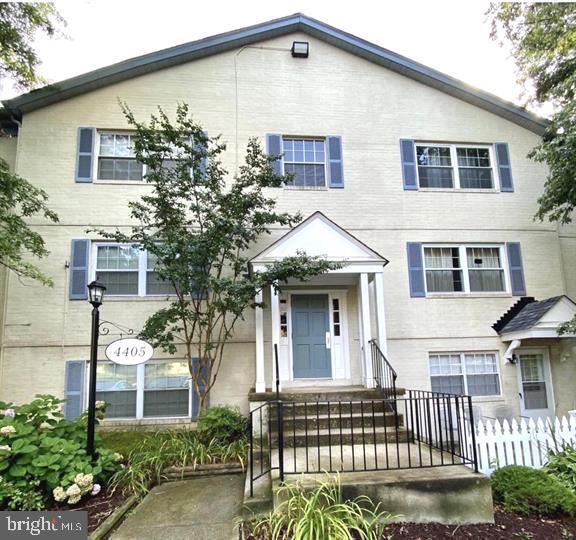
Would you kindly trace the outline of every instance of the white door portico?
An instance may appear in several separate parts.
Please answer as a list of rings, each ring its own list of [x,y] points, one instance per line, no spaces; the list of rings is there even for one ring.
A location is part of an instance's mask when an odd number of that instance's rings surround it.
[[[290,280],[279,292],[272,286],[269,291],[270,333],[265,331],[265,319],[263,307],[256,307],[255,319],[256,331],[256,393],[265,392],[267,385],[276,380],[274,350],[278,349],[279,377],[281,387],[321,386],[355,384],[351,372],[357,372],[362,384],[369,388],[374,387],[370,341],[376,338],[383,353],[387,352],[383,271],[388,261],[321,213],[317,211],[249,261],[254,272],[262,271],[273,262],[303,253],[312,256],[321,256],[330,261],[342,263],[342,267],[305,282]],[[328,357],[330,364],[318,378],[303,376],[297,360],[300,320],[307,322],[316,316],[316,344],[306,346],[310,352],[315,350]],[[359,346],[356,354],[351,355],[350,336],[351,321],[347,293],[355,287],[357,295],[358,331]],[[321,307],[309,313],[300,311],[314,304]],[[264,297],[262,292],[256,296],[255,303],[261,305]],[[270,341],[269,347],[264,339],[268,334]],[[321,313],[326,308],[326,317]]]

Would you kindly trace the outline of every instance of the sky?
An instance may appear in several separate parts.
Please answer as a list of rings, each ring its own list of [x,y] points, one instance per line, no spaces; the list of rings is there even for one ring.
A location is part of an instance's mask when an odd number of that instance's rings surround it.
[[[279,1],[246,0],[233,2],[217,0],[206,2],[175,0],[150,1],[146,0],[64,0],[55,2],[58,10],[67,22],[66,36],[53,39],[42,37],[37,40],[36,46],[42,62],[38,72],[50,82],[55,82],[129,58],[212,35],[295,13],[300,12],[427,65],[505,99],[521,104],[522,89],[516,82],[515,65],[508,51],[490,39],[490,27],[485,14],[489,3],[477,0],[445,1],[363,1],[346,2],[337,0]],[[0,99],[10,98],[20,93],[7,81],[0,81]]]

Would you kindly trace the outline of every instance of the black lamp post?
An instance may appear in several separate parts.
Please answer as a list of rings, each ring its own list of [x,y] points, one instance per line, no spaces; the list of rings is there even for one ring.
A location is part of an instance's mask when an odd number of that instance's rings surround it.
[[[88,406],[87,443],[86,451],[91,457],[93,462],[97,458],[94,446],[95,425],[96,417],[96,387],[97,365],[98,347],[99,325],[99,308],[103,301],[105,291],[106,287],[96,280],[92,282],[87,286],[88,290],[89,300],[93,307],[92,314],[91,344],[90,361],[89,395]]]

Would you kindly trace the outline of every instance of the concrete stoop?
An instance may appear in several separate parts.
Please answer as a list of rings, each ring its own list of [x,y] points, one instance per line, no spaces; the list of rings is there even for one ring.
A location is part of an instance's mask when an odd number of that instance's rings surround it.
[[[329,475],[335,480],[339,477],[344,499],[353,499],[362,495],[366,496],[375,504],[380,504],[380,509],[393,515],[393,521],[422,523],[433,522],[448,524],[463,524],[494,523],[494,517],[490,481],[487,476],[475,472],[463,465],[404,470],[394,470],[371,472],[358,472],[334,474],[316,474],[290,475],[285,478],[286,483],[299,483],[304,490],[316,488],[319,481],[326,481]],[[278,491],[280,483],[277,478],[272,483],[274,505],[279,504]]]

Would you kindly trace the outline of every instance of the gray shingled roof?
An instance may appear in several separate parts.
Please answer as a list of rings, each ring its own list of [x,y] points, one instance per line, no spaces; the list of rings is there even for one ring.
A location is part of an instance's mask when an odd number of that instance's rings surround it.
[[[537,301],[530,303],[523,307],[523,309],[499,331],[499,334],[509,333],[532,328],[563,296],[556,296],[541,301]]]
[[[546,130],[549,121],[518,106],[436,70],[300,13],[184,44],[130,59],[38,89],[12,99],[3,101],[3,105],[13,114],[19,115],[96,89],[147,73],[244,46],[264,40],[296,32],[302,32],[413,79],[495,114],[540,135]]]

